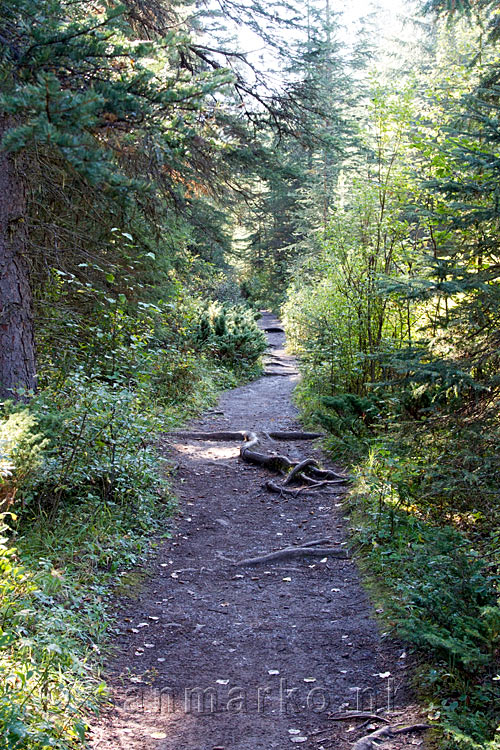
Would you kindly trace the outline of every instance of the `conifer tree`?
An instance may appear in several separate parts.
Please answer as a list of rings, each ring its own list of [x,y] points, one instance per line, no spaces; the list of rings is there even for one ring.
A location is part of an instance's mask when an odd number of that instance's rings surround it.
[[[35,166],[41,153],[49,164],[57,163],[64,189],[76,179],[101,202],[139,209],[150,201],[157,201],[158,191],[175,199],[190,179],[208,179],[207,151],[213,150],[199,123],[199,113],[204,101],[233,78],[226,69],[190,70],[181,64],[191,42],[185,31],[169,31],[151,40],[138,40],[133,20],[144,26],[143,16],[128,16],[126,8],[109,3],[74,3],[67,0],[5,0],[0,20],[2,92],[0,99],[0,156],[2,187],[0,198],[0,273],[1,295],[0,355],[0,396],[16,395],[14,389],[31,390],[35,384],[35,361],[33,341],[33,320],[29,265],[37,262],[29,237],[27,194],[42,188],[46,175],[40,170],[42,185],[33,185],[30,176],[30,160]],[[47,210],[43,194],[41,212]],[[49,218],[57,224],[57,215]]]

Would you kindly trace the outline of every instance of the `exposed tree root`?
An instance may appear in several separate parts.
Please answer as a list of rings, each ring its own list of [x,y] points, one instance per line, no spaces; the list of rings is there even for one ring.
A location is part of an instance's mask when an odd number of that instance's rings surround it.
[[[234,563],[239,566],[251,566],[273,561],[311,556],[317,556],[324,557],[328,556],[343,559],[348,559],[346,552],[337,548],[309,546],[303,546],[299,547],[289,547],[273,552],[251,558],[244,559]]]
[[[304,547],[311,547],[323,545],[331,543],[329,538],[319,538],[321,539],[311,540],[307,542],[304,542],[299,546]]]
[[[263,467],[286,477],[282,485],[272,481],[265,483],[266,488],[275,493],[297,495],[301,492],[315,490],[322,487],[346,483],[348,479],[333,471],[320,468],[316,460],[309,458],[304,460],[299,463],[292,461],[287,456],[269,454],[256,450],[262,440],[258,433],[247,431],[231,431],[191,432],[171,432],[172,437],[210,441],[238,441],[242,443],[240,450],[240,456],[243,461]],[[297,431],[274,431],[267,433],[260,433],[264,438],[284,441],[313,440],[323,437],[322,433]],[[300,483],[299,487],[293,488],[289,487],[294,483]]]
[[[312,466],[309,470],[310,474],[318,479],[338,479],[347,482],[348,478],[331,470],[327,470],[321,469],[317,467]]]
[[[248,439],[250,435],[255,435],[255,433],[250,433],[246,431],[223,431],[201,432],[179,431],[174,431],[169,434],[174,437],[211,441],[244,441]],[[313,440],[319,438],[324,437],[324,433],[300,431],[272,431],[263,434],[274,440],[292,441],[303,440]]]
[[[317,484],[313,486],[309,485],[290,488],[285,487],[269,479],[263,486],[271,492],[282,495],[290,495],[296,497],[300,494],[312,493],[316,495],[326,495],[331,496],[332,492],[325,492],[317,491],[317,487],[321,487],[321,484]]]
[[[242,431],[235,432],[229,431],[203,432],[175,431],[170,433],[171,437],[201,440],[208,441],[220,442],[243,441],[246,439],[247,433]]]
[[[245,462],[259,465],[269,469],[278,473],[285,473],[295,466],[295,462],[290,461],[286,456],[276,455],[278,456],[269,455],[253,450],[255,446],[259,445],[260,441],[256,433],[246,433],[247,439],[240,449],[240,456]]]
[[[417,724],[400,728],[392,726],[383,727],[359,739],[354,745],[352,750],[377,750],[380,746],[380,744],[399,735],[409,733],[416,731],[424,731],[430,728],[428,724]]]
[[[278,376],[281,377],[289,377],[290,375],[294,375],[298,374],[298,372],[294,370],[286,371],[272,371],[268,370],[263,372],[263,376],[274,377]]]
[[[308,485],[300,487],[293,488],[289,488],[275,482],[269,479],[264,485],[266,489],[277,494],[283,495],[287,494],[295,497],[302,493],[307,492],[311,492],[312,488]]]
[[[289,473],[287,477],[283,483],[283,486],[287,486],[291,484],[297,477],[301,476],[303,478],[302,472],[307,468],[314,465],[317,465],[317,462],[313,459],[309,458],[302,461],[295,466]]]
[[[324,437],[324,433],[313,432],[291,431],[273,431],[268,433],[269,437],[275,440],[288,440],[292,441],[303,440],[312,440]]]

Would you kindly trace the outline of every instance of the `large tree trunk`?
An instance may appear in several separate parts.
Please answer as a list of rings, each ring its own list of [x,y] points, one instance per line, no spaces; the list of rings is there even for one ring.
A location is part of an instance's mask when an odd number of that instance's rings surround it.
[[[36,373],[34,343],[32,298],[29,275],[29,267],[26,255],[26,190],[23,177],[19,173],[14,158],[3,150],[1,146],[2,138],[12,122],[0,113],[0,399],[11,398],[27,398],[27,391],[34,390]],[[21,396],[15,391],[22,388]]]

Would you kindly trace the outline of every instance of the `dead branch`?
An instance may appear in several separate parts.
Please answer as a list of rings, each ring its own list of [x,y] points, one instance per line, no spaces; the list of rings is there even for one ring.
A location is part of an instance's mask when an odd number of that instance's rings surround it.
[[[381,715],[363,712],[347,712],[328,716],[328,720],[333,721],[349,721],[355,719],[360,719],[372,721],[379,721],[389,725],[389,720]],[[310,734],[315,735],[330,731],[330,727],[325,727]]]
[[[327,556],[334,557],[341,559],[349,559],[345,551],[329,547],[308,547],[303,546],[299,547],[290,547],[256,557],[244,559],[234,563],[239,566],[252,566],[267,562],[308,556],[318,556],[323,557]]]
[[[340,721],[356,719],[361,719],[373,721],[379,721],[386,724],[389,724],[389,720],[381,715],[368,713],[358,712],[354,713],[348,712],[349,713],[334,715],[329,717],[329,720],[336,721]]]
[[[382,742],[393,738],[398,735],[408,733],[415,731],[424,731],[430,728],[428,724],[417,724],[400,728],[392,726],[383,727],[359,739],[354,745],[352,750],[377,750]]]

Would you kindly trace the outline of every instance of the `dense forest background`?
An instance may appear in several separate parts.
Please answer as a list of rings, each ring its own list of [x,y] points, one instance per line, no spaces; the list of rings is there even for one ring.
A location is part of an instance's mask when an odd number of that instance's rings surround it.
[[[106,627],[107,602],[119,572],[140,562],[174,503],[168,492],[168,467],[156,453],[154,437],[212,402],[218,391],[258,375],[265,341],[255,323],[263,306],[282,314],[291,348],[300,356],[303,377],[296,396],[306,422],[325,429],[327,447],[357,478],[348,500],[354,536],[374,597],[383,603],[386,625],[418,649],[418,685],[444,748],[498,748],[500,609],[498,605],[499,528],[498,523],[500,344],[500,101],[499,11],[491,0],[436,0],[408,6],[399,42],[383,36],[376,12],[350,22],[330,0],[301,3],[225,0],[179,4],[163,1],[3,0],[0,14],[0,505],[4,526],[1,551],[0,716],[5,748],[73,747],[85,742],[88,714],[106,693],[95,664]]]

